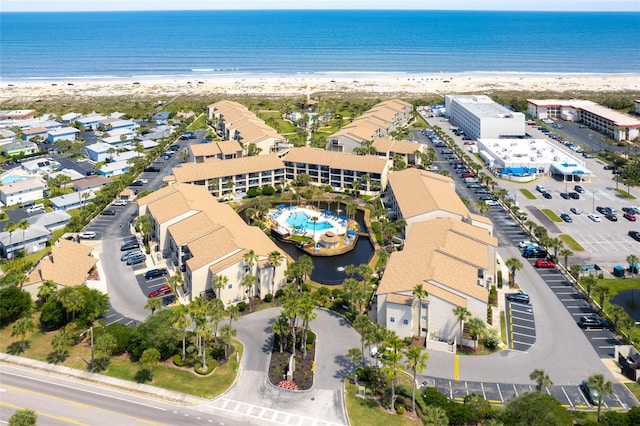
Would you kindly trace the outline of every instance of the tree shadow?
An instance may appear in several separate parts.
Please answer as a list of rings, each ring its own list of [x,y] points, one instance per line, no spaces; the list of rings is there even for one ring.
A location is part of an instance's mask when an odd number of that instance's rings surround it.
[[[30,348],[30,342],[28,341],[18,341],[10,344],[7,348],[7,353],[11,355],[19,355],[23,353],[28,349]]]
[[[145,368],[141,368],[143,369],[138,370],[134,377],[134,380],[138,383],[145,383],[150,381],[151,379],[149,369]]]
[[[65,350],[64,352],[54,351],[48,354],[47,357],[47,362],[52,364],[56,364],[64,362],[67,359],[68,355],[68,351]]]
[[[336,370],[334,374],[334,378],[344,380],[349,373],[351,366],[352,368],[352,363],[343,355],[339,355],[334,358],[334,363],[340,366],[341,368]]]

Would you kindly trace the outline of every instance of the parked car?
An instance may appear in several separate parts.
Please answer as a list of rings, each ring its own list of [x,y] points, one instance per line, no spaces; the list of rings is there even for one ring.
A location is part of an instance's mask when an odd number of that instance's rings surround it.
[[[635,222],[637,220],[635,215],[631,213],[624,213],[623,216],[626,219],[630,221]]]
[[[601,222],[601,220],[599,216],[594,214],[589,214],[588,217],[591,220],[595,222]]]
[[[121,199],[116,199],[112,204],[112,206],[126,206],[128,204],[127,200]]]
[[[581,214],[581,210],[577,208],[573,207],[571,209],[570,207],[570,212],[576,215],[577,215]]]
[[[628,235],[637,241],[639,241],[640,243],[640,232],[636,231],[630,231],[629,230]]]
[[[574,190],[578,193],[583,194],[581,193],[585,193],[585,191],[583,187],[579,185],[575,185],[574,188]]]
[[[126,251],[134,249],[140,247],[138,241],[129,241],[122,245],[120,248],[121,251]]]
[[[527,248],[522,252],[523,257],[528,258],[546,258],[547,256],[547,252],[538,247],[539,248]]]
[[[572,222],[572,219],[570,215],[565,213],[564,213],[560,215],[561,219],[565,222],[570,223]]]
[[[487,189],[483,188],[478,188],[473,192],[476,194],[487,194],[490,192]]]
[[[540,259],[535,262],[535,266],[538,268],[545,268],[543,269],[551,268],[555,267],[555,263],[550,260],[546,259]]]
[[[597,406],[600,402],[600,395],[597,389],[592,386],[588,380],[583,380],[579,386],[581,390],[585,395],[589,401],[592,405]]]
[[[578,192],[569,192],[569,194],[568,194],[570,198],[575,199],[580,199],[580,196]]]
[[[145,261],[145,255],[141,253],[139,254],[133,255],[129,257],[126,261],[126,264],[132,266],[130,265],[134,265],[142,263]]]
[[[543,192],[542,193],[543,197],[547,199],[552,199],[552,195],[549,192],[545,191]]]
[[[597,206],[596,209],[597,212],[604,215],[612,212],[610,208],[608,207],[601,206]]]
[[[104,209],[101,213],[102,215],[113,216],[117,213],[116,212],[114,209]]]
[[[121,261],[125,261],[130,257],[135,255],[142,254],[142,251],[138,248],[125,252],[121,257]]]
[[[606,218],[610,221],[615,222],[619,221],[618,220],[617,216],[613,213],[609,213],[605,215],[605,219]]]
[[[535,243],[530,242],[532,241],[527,240],[523,240],[523,241],[518,242],[518,247],[522,249],[526,248],[527,247],[537,247],[539,246]]]
[[[93,176],[97,174],[97,172],[92,170],[88,170],[90,171],[86,171],[85,174],[87,176]]]
[[[158,269],[152,269],[147,271],[144,275],[145,279],[148,279],[146,280],[157,278],[168,275],[168,270],[165,268],[160,268]]]
[[[528,294],[521,291],[514,293],[507,293],[505,297],[506,297],[507,300],[519,303],[528,304],[530,303],[530,298]]]
[[[158,167],[154,166],[149,166],[144,169],[144,172],[155,173],[159,172],[162,170]]]
[[[158,289],[153,291],[148,294],[150,298],[154,297],[158,297],[166,295],[172,293],[171,288],[167,285],[163,285],[158,288]]]
[[[569,194],[565,192],[561,192],[560,194],[561,198],[569,200],[570,196]]]
[[[85,232],[81,232],[78,234],[79,238],[84,239],[93,239],[97,236],[96,232],[92,231],[83,231]]]
[[[585,316],[581,316],[578,323],[581,328],[586,329],[603,329],[607,328],[607,324],[605,320],[600,317],[596,315],[587,315]]]
[[[610,165],[606,165],[602,168],[605,170],[614,170],[614,166]]]
[[[133,180],[135,181],[131,182],[129,186],[142,186],[145,184],[140,180]]]

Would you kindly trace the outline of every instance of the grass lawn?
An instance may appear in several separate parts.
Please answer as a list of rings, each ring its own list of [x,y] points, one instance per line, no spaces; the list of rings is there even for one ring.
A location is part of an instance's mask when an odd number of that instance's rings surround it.
[[[584,251],[584,249],[574,238],[567,234],[560,234],[559,237],[571,250],[576,251]]]
[[[640,383],[629,382],[628,383],[624,383],[627,388],[632,392],[635,397],[635,398],[640,400]]]
[[[538,198],[532,193],[527,189],[523,188],[519,190],[526,198],[530,200],[534,200]]]
[[[559,222],[563,222],[563,221],[556,213],[549,209],[541,209],[542,213],[546,215],[551,221],[561,223]]]
[[[507,336],[506,321],[505,312],[503,311],[501,312],[500,313],[500,322],[501,338],[502,342],[506,344],[507,340]]]
[[[624,190],[620,189],[616,189],[616,192],[625,198],[629,199],[634,200],[637,198],[628,192]]]
[[[610,278],[605,279],[598,279],[596,283],[601,284],[610,289],[612,295],[614,295],[621,291],[633,289],[640,289],[640,278],[628,278],[624,279]]]
[[[347,384],[347,393],[346,397],[347,413],[349,417],[350,424],[354,426],[401,426],[420,425],[423,423],[418,420],[412,421],[410,418],[391,413],[379,406],[376,400],[360,398],[356,397],[357,386],[349,384]]]

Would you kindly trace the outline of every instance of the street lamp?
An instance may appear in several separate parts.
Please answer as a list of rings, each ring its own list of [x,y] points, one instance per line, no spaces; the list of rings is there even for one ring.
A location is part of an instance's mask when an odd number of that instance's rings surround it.
[[[81,339],[88,331],[90,334],[90,344],[91,352],[90,369],[90,373],[91,371],[93,374],[95,362],[94,364],[94,341],[93,328],[93,324],[89,329],[82,332],[79,336]]]

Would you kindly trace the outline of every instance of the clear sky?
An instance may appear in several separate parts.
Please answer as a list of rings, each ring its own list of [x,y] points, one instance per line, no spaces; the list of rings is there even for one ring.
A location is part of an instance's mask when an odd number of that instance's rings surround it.
[[[166,0],[1,0],[0,11],[61,11],[132,10],[199,10],[260,9],[414,9],[437,10],[521,10],[544,11],[629,11],[640,12],[640,0],[232,0],[190,0],[186,1]]]

